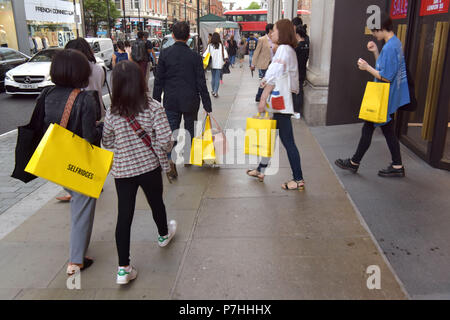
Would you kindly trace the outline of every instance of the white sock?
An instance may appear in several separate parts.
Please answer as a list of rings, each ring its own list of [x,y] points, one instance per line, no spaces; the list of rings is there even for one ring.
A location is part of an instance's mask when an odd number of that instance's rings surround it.
[[[125,268],[123,267],[118,267],[118,270],[123,269],[125,269],[126,272],[131,272],[132,269],[130,264],[129,266]]]

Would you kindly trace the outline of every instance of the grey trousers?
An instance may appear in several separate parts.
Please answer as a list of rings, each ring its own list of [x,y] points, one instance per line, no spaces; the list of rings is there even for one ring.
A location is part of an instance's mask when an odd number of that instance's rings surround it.
[[[71,223],[70,246],[70,258],[69,262],[77,264],[82,264],[89,245],[93,227],[96,203],[96,199],[81,194],[67,189],[65,189],[71,196]]]

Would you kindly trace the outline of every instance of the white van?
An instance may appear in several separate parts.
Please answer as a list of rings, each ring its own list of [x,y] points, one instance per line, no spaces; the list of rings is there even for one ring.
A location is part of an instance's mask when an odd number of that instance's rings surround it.
[[[90,45],[94,52],[94,55],[99,58],[103,60],[106,66],[110,69],[112,69],[112,57],[114,53],[114,49],[112,40],[109,38],[86,38],[86,40]]]

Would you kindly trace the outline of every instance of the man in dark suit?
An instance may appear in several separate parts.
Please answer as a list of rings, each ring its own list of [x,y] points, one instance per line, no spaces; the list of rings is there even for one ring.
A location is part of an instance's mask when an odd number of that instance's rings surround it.
[[[190,26],[185,22],[179,22],[173,25],[172,32],[172,36],[175,40],[175,44],[163,50],[160,54],[154,83],[153,98],[161,103],[161,94],[164,92],[164,96],[163,103],[171,128],[173,132],[180,128],[181,119],[183,116],[184,122],[184,127],[189,133],[191,137],[185,137],[185,151],[189,151],[184,153],[185,162],[188,161],[191,143],[194,136],[194,123],[197,119],[201,97],[203,107],[207,113],[212,112],[211,101],[207,87],[204,73],[202,57],[198,53],[191,50],[186,44],[190,36]],[[171,170],[167,175],[170,181],[177,177],[176,167],[169,155]]]

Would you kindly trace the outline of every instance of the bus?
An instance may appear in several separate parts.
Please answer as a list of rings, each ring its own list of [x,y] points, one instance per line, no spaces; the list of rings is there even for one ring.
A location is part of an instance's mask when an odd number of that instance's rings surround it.
[[[265,28],[267,24],[267,9],[256,9],[254,10],[231,10],[224,12],[225,18],[229,21],[237,22],[241,28],[241,32],[242,36],[247,37],[251,33],[258,33],[262,35],[265,34]],[[308,10],[298,10],[297,15],[302,18],[305,24],[309,25],[310,11]]]

